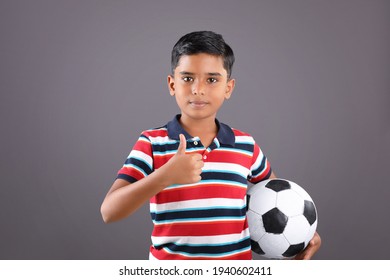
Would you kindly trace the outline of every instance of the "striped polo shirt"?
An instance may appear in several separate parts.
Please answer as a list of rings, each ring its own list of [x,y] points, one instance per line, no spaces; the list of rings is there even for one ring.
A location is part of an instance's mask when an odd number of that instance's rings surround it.
[[[142,179],[166,163],[171,157],[175,155],[180,142],[178,134],[185,134],[187,141],[186,153],[200,153],[203,157],[204,165],[202,169],[201,180],[195,184],[173,185],[169,186],[150,199],[150,213],[153,221],[152,244],[150,248],[150,259],[157,259],[248,259],[252,258],[249,232],[246,216],[246,194],[248,181],[252,183],[256,183],[269,178],[271,171],[270,164],[260,148],[249,134],[233,129],[217,120],[218,133],[209,147],[203,147],[199,137],[189,135],[179,124],[180,115],[177,116],[165,126],[144,131],[141,135],[118,173],[117,177],[132,183]]]

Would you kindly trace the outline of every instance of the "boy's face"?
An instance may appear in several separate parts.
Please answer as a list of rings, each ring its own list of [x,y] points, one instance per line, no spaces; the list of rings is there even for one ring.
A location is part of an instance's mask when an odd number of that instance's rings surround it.
[[[183,55],[180,59],[177,67],[174,72],[174,76],[168,75],[168,85],[171,95],[175,97],[178,105],[181,110],[183,120],[201,120],[210,119],[214,120],[219,109],[222,105],[225,99],[229,99],[234,88],[235,79],[228,79],[227,72],[223,66],[223,61],[222,57],[201,53],[194,55]]]

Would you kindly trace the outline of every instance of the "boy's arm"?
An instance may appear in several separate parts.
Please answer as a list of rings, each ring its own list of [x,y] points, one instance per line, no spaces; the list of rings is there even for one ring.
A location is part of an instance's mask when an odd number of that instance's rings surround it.
[[[276,179],[277,178],[273,171],[272,172],[269,178],[270,179]]]
[[[126,217],[130,215],[152,197],[165,188],[173,184],[186,184],[195,183],[201,180],[201,175],[203,163],[201,154],[186,154],[186,141],[185,136],[180,134],[180,143],[177,152],[165,165],[151,173],[150,175],[134,183],[130,183],[122,179],[118,179],[114,182],[106,196],[101,206],[101,213],[105,223],[116,221]]]
[[[318,251],[321,245],[321,238],[317,231],[314,235],[313,237],[304,251],[295,256],[295,259],[300,260],[308,260],[312,258],[314,254]],[[269,179],[273,179],[277,178],[274,172],[272,172],[272,173],[269,178]]]

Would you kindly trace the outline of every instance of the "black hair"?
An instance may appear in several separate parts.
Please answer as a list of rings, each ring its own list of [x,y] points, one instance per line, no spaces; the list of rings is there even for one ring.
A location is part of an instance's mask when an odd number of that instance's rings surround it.
[[[223,66],[227,73],[228,79],[230,78],[232,70],[233,65],[235,60],[233,51],[230,46],[226,43],[221,35],[211,31],[195,31],[187,34],[181,37],[172,49],[171,62],[172,76],[174,73],[174,71],[177,66],[182,55],[192,55],[202,53],[219,56],[223,57]]]

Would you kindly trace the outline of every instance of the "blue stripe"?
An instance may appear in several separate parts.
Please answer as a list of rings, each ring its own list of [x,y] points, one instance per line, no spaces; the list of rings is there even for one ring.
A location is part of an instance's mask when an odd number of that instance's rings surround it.
[[[163,221],[157,221],[153,220],[154,225],[155,224],[171,224],[175,223],[192,222],[201,222],[220,221],[243,221],[245,220],[245,216],[239,217],[231,217],[227,216],[226,217],[222,217],[202,218],[194,218],[182,219],[178,219]],[[153,215],[150,216],[152,216],[152,220],[153,219]]]
[[[128,168],[129,168],[129,167],[137,170],[141,172],[145,177],[148,176],[148,173],[144,172],[146,171],[142,169],[138,166],[132,164],[128,164],[124,167]]]
[[[250,180],[252,184],[253,183],[255,184],[262,181],[265,180],[269,179],[269,177],[270,177],[272,173],[272,169],[270,168],[268,173],[263,177],[261,177],[261,180]]]
[[[247,184],[247,178],[243,177],[242,175],[238,175],[233,173],[219,172],[209,172],[205,171],[201,173],[201,176],[202,180],[217,180],[234,182],[238,182],[245,185]]]
[[[219,170],[211,169],[207,169],[202,171],[204,173],[219,173],[226,174],[226,173],[228,174],[237,175],[242,177],[246,179],[248,174],[245,174],[229,170]]]
[[[253,143],[236,143],[235,146],[236,149],[238,149],[252,153],[254,149],[254,147]]]
[[[175,140],[171,140],[173,141],[159,142],[152,142],[152,145],[155,146],[167,146],[171,145],[172,146],[176,145],[177,147],[177,141]]]
[[[154,153],[163,153],[169,151],[176,151],[178,147],[178,142],[174,142],[176,143],[171,143],[162,145],[158,145],[154,143],[152,143],[153,154]]]
[[[180,209],[175,211],[161,212],[156,213],[152,212],[150,213],[153,221],[157,222],[170,221],[174,220],[176,221],[200,219],[216,219],[227,218],[232,219],[231,218],[235,219],[239,218],[240,219],[246,217],[246,205],[240,208],[221,208],[217,209],[213,208],[209,209],[183,210]]]
[[[129,183],[133,183],[137,181],[134,177],[124,174],[118,174],[117,177],[117,179],[122,179],[128,181]]]
[[[236,185],[247,188],[247,183],[246,179],[245,182],[240,182],[228,180],[224,180],[208,179],[202,179],[201,183],[202,182],[209,184],[214,184],[212,183],[220,184],[224,184],[228,186],[238,186]]]
[[[196,208],[183,208],[179,210],[181,211],[188,211],[205,210],[222,209],[242,209],[242,207],[226,206],[220,206],[216,207],[212,207],[200,208],[202,207]],[[178,209],[173,209],[173,210],[155,211],[151,211],[151,213],[160,214],[174,212],[178,211]]]
[[[263,169],[264,170],[266,162],[266,158],[264,156],[261,162],[259,167],[252,171],[252,177],[255,177],[262,173]]]
[[[227,216],[209,217],[201,218],[203,217],[183,218],[179,216],[181,215],[175,215],[178,217],[174,219],[172,218],[168,220],[164,219],[163,214],[155,215],[157,214],[151,213],[151,217],[153,221],[153,223],[161,225],[164,224],[186,223],[206,222],[219,221],[244,221],[246,217],[247,216]],[[159,220],[155,220],[156,217],[159,217]]]
[[[176,154],[177,152],[177,147],[176,149],[164,150],[161,149],[161,151],[154,151],[153,154],[155,155],[159,155]],[[200,148],[196,147],[198,148],[191,148],[187,147],[186,150],[186,152],[191,152],[202,151],[205,149],[201,147]]]
[[[135,167],[139,167],[136,169],[141,169],[143,170],[145,174],[150,174],[152,171],[152,166],[144,160],[140,158],[131,156],[126,160],[125,165],[131,165]]]

